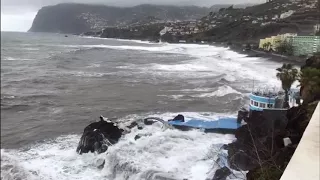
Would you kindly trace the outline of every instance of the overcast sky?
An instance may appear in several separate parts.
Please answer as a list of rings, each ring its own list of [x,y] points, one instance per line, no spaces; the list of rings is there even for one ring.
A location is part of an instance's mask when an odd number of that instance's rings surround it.
[[[189,5],[206,6],[210,6],[216,4],[233,4],[256,3],[265,2],[265,0],[1,0],[1,31],[27,31],[31,26],[33,19],[40,8],[44,6],[50,5],[54,5],[60,3],[72,2],[77,3],[98,4],[102,4],[112,6],[132,6],[142,4],[180,5]]]

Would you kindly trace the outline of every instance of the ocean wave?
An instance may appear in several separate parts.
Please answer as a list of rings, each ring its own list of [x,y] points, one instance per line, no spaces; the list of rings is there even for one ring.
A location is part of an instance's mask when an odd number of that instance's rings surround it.
[[[1,95],[1,100],[3,100],[10,99],[8,100],[16,98],[16,96],[12,95]]]
[[[169,71],[175,71],[173,72],[182,71],[184,72],[189,71],[209,71],[208,67],[206,67],[201,65],[189,64],[178,64],[168,65],[160,64],[156,64],[149,68],[156,70]]]
[[[30,51],[37,51],[41,49],[38,48],[30,47],[26,47],[22,49]]]
[[[92,72],[88,72],[81,71],[77,72],[71,72],[70,74],[74,76],[83,77],[102,77],[104,76],[114,74],[112,73],[104,73]]]
[[[189,92],[206,92],[211,91],[215,88],[196,88],[192,89],[188,89],[176,90],[171,90],[169,91],[174,91]]]
[[[147,41],[137,40],[125,39],[109,38],[94,37],[92,36],[81,36],[82,38],[93,39],[108,40],[124,41],[125,42],[132,42],[144,44],[157,44],[159,43],[154,43]]]
[[[130,133],[122,137],[118,143],[110,147],[106,153],[98,154],[91,153],[78,155],[75,150],[81,135],[69,135],[61,136],[55,139],[45,141],[16,150],[1,150],[1,157],[5,152],[8,158],[1,166],[10,164],[16,159],[15,167],[21,167],[18,173],[20,177],[23,174],[29,174],[22,177],[35,176],[29,179],[52,179],[67,180],[76,179],[80,180],[93,179],[119,179],[117,180],[127,179],[131,180],[140,179],[148,174],[148,180],[153,180],[152,174],[157,174],[160,176],[169,176],[173,173],[178,178],[185,178],[192,180],[207,179],[207,174],[212,168],[213,160],[206,156],[211,150],[212,145],[218,145],[232,142],[234,139],[234,135],[210,134],[206,134],[198,130],[190,131],[182,131],[167,129],[163,129],[161,124],[156,123],[141,130],[133,128]],[[186,120],[200,118],[208,121],[220,117],[227,117],[231,115],[223,114],[187,112],[179,112],[185,115]],[[135,119],[139,119],[149,115],[166,119],[172,118],[178,113],[159,113],[157,114],[149,113],[142,115],[130,115],[119,120],[119,122],[127,122]],[[106,161],[104,169],[100,170],[97,167],[97,161],[101,161],[101,159]],[[138,134],[146,134],[136,141],[135,142],[134,138]],[[7,171],[12,178],[15,172]],[[0,161],[4,162],[2,156]]]
[[[22,58],[10,57],[9,57],[5,57],[2,59],[0,60],[9,61],[31,61],[35,59]]]
[[[166,97],[170,99],[177,100],[190,101],[194,100],[189,96],[189,97],[186,95],[182,95],[178,94],[180,95],[156,95],[159,97]]]
[[[165,43],[151,44],[148,46],[142,45],[140,42],[132,45],[108,45],[104,44],[86,45],[62,45],[71,48],[89,49],[96,48],[107,49],[124,50],[147,51],[154,53],[178,54],[185,55],[193,58],[192,60],[170,64],[155,62],[150,62],[150,64],[138,66],[137,65],[131,66],[120,66],[117,68],[130,69],[142,69],[144,73],[169,76],[167,74],[156,72],[159,71],[178,72],[170,75],[179,78],[183,77],[184,78],[191,76],[198,77],[208,77],[215,76],[219,74],[227,74],[222,81],[233,82],[239,80],[245,80],[254,77],[255,81],[267,84],[275,84],[280,85],[275,77],[276,62],[271,63],[274,69],[270,69],[270,67],[265,67],[261,62],[266,61],[261,58],[256,58],[249,57],[245,54],[240,54],[231,50],[231,49],[223,47],[219,47],[203,44],[173,44]],[[150,67],[155,70],[158,71],[150,71]],[[185,74],[189,72],[196,72],[192,74]]]
[[[239,94],[241,95],[242,93],[236,90],[229,86],[226,85],[218,87],[218,89],[210,93],[204,93],[196,95],[192,95],[192,97],[202,97],[200,98],[209,97],[221,97],[231,94]]]
[[[93,63],[91,63],[91,64],[86,67],[89,68],[96,68],[101,66],[101,64]]]
[[[103,48],[119,50],[137,50],[144,51],[161,52],[171,53],[183,51],[179,50],[183,48],[182,47],[174,46],[143,46],[117,45],[109,45],[102,44],[98,45],[64,45],[65,47],[80,48],[86,48],[90,49],[99,48]]]
[[[16,112],[29,110],[31,107],[30,105],[26,104],[12,104],[14,105],[5,103],[2,102],[1,105],[1,109],[4,110],[12,110],[16,111]]]
[[[36,178],[34,177],[33,177],[32,173],[26,170],[24,167],[19,164],[19,162],[15,156],[13,156],[6,152],[5,150],[1,149],[1,180],[6,180],[25,179],[32,180]],[[13,150],[12,150],[13,152],[15,151]]]

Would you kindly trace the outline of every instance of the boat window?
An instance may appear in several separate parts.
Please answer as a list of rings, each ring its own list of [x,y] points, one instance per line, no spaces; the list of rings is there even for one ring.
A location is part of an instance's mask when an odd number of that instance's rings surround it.
[[[258,103],[260,104],[259,107],[264,108],[266,107],[266,104],[264,103]]]
[[[254,102],[254,106],[257,106],[258,108],[258,102]]]
[[[273,108],[273,104],[268,104],[267,107],[269,108]]]
[[[251,101],[251,105],[253,105],[254,104],[252,99]]]

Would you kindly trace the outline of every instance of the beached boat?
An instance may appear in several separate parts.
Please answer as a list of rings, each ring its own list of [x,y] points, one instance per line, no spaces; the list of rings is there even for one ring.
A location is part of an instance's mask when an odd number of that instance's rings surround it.
[[[268,90],[257,90],[252,92],[249,96],[250,100],[249,109],[251,111],[262,111],[268,109],[274,109],[283,110],[288,109],[283,106],[285,100],[285,96],[284,92],[280,91],[277,92]],[[291,89],[289,93],[289,105],[291,106],[295,106],[300,103],[297,101],[301,101],[299,95],[299,89]]]
[[[267,119],[272,119],[278,118],[284,114],[287,109],[283,107],[285,96],[283,92],[279,91],[275,93],[275,91],[263,90],[257,90],[250,93],[249,98],[249,109],[242,108],[242,109],[238,111],[238,117],[223,117],[215,119],[210,120],[198,119],[192,119],[185,121],[184,117],[183,115],[179,115],[174,118],[167,121],[157,118],[149,117],[144,120],[145,124],[152,124],[152,121],[159,121],[172,127],[180,130],[184,130],[199,129],[205,132],[230,133],[234,133],[241,125],[248,118],[254,113],[263,115]],[[298,105],[297,101],[300,101],[299,94],[299,90],[293,88],[289,93],[289,103],[293,106]]]
[[[233,133],[241,126],[242,116],[241,114],[246,114],[241,111],[239,111],[239,113],[238,117],[226,117],[209,120],[199,119],[191,119],[186,121],[184,120],[184,116],[180,114],[173,119],[169,119],[168,121],[163,120],[159,118],[153,117],[149,117],[145,119],[144,120],[144,124],[149,125],[150,125],[157,121],[161,122],[166,125],[180,130],[185,131],[195,129],[199,129],[207,133],[209,132],[226,133]]]

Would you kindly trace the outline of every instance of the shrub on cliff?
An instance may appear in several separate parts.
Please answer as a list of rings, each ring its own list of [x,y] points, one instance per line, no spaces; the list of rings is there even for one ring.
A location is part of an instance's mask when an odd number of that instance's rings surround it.
[[[282,54],[293,55],[293,46],[287,42],[285,41],[284,41],[280,43],[279,46],[276,47],[276,51]]]
[[[288,103],[289,98],[289,94],[288,94],[291,87],[293,83],[297,80],[298,76],[298,70],[295,68],[294,68],[292,64],[288,64],[284,63],[281,68],[277,68],[278,73],[276,74],[277,78],[281,80],[282,87],[285,92],[285,98],[284,105],[282,106],[286,107],[284,108],[289,107],[289,101]]]
[[[304,68],[306,69],[302,69],[300,75],[299,74],[299,79],[302,89],[302,93],[301,95],[305,103],[311,102],[320,99],[320,69],[314,68]]]
[[[301,71],[299,75],[299,79],[301,87],[300,90],[300,94],[304,100],[304,104],[319,100],[320,100],[320,52],[313,54],[315,55],[307,59],[305,65],[301,67]]]

